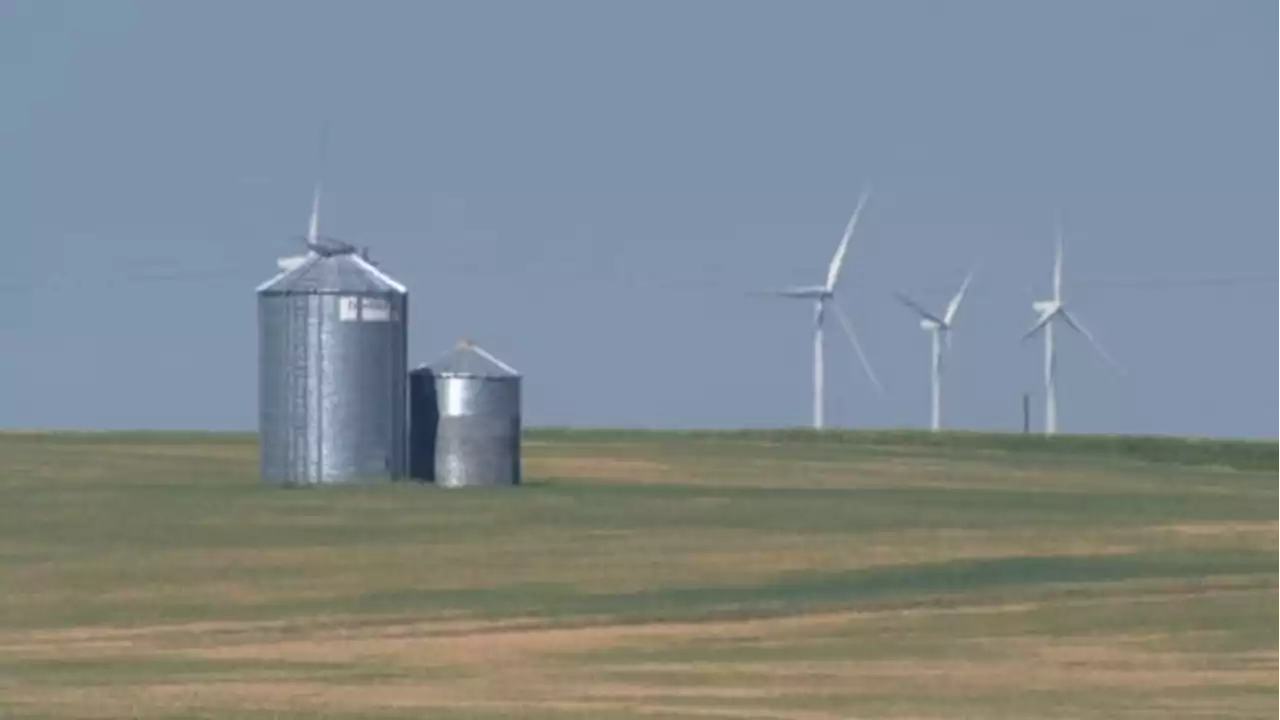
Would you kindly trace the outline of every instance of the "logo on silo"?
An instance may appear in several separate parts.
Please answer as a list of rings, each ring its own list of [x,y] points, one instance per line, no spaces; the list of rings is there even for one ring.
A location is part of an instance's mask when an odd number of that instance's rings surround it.
[[[392,319],[391,303],[386,298],[351,296],[344,296],[339,298],[339,321],[350,322],[367,321],[365,322],[386,322]]]
[[[360,298],[355,296],[345,296],[339,298],[339,320],[344,321],[352,322],[359,320],[359,302]]]
[[[361,318],[366,321],[384,322],[391,320],[391,306],[389,301],[383,298],[369,297],[363,297],[361,303]]]

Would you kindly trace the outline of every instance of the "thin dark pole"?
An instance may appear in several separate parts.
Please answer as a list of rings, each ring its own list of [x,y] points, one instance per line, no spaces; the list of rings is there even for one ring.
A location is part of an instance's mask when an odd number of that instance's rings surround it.
[[[1025,434],[1030,432],[1030,394],[1024,392],[1022,398],[1023,429],[1023,433]]]

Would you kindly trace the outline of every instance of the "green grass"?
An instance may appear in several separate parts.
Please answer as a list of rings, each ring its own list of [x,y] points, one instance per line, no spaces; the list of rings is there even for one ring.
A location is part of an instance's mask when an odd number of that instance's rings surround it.
[[[844,717],[1270,717],[1275,715],[1277,564],[1275,443],[945,433],[764,431],[717,433],[530,430],[525,449],[525,487],[453,492],[410,484],[286,490],[259,485],[253,437],[199,433],[0,434],[0,717],[493,718]]]
[[[1277,470],[1278,446],[1277,441],[1159,436],[1063,434],[1055,435],[949,431],[930,433],[911,430],[822,430],[803,429],[712,431],[633,431],[602,429],[534,428],[525,433],[529,440],[549,442],[632,442],[642,438],[648,442],[682,443],[692,441],[714,441],[756,443],[780,443],[809,450],[818,447],[846,451],[904,451],[918,453],[922,451],[982,451],[1009,456],[1076,457],[1135,460],[1150,463],[1224,467],[1245,470]]]

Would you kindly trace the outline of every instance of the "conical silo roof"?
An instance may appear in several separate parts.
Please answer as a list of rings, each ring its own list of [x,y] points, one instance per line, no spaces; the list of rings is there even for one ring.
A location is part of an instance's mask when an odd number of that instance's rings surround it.
[[[388,293],[407,294],[407,288],[378,268],[363,255],[353,252],[323,254],[312,252],[300,259],[292,259],[283,265],[287,268],[258,287],[256,292],[274,294],[343,293]]]
[[[428,369],[436,376],[502,378],[520,376],[519,371],[492,355],[469,340],[462,340],[450,351],[440,358],[419,368]]]

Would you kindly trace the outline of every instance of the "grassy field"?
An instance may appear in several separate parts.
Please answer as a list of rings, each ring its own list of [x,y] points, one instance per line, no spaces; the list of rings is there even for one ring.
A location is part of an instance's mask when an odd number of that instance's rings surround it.
[[[538,431],[525,444],[526,487],[510,490],[449,491],[408,485],[282,491],[258,486],[253,438],[194,434],[0,434],[0,718],[766,718],[782,720],[873,718],[1272,718],[1277,708],[1277,444],[1152,439],[1035,438],[889,433],[653,433]]]

